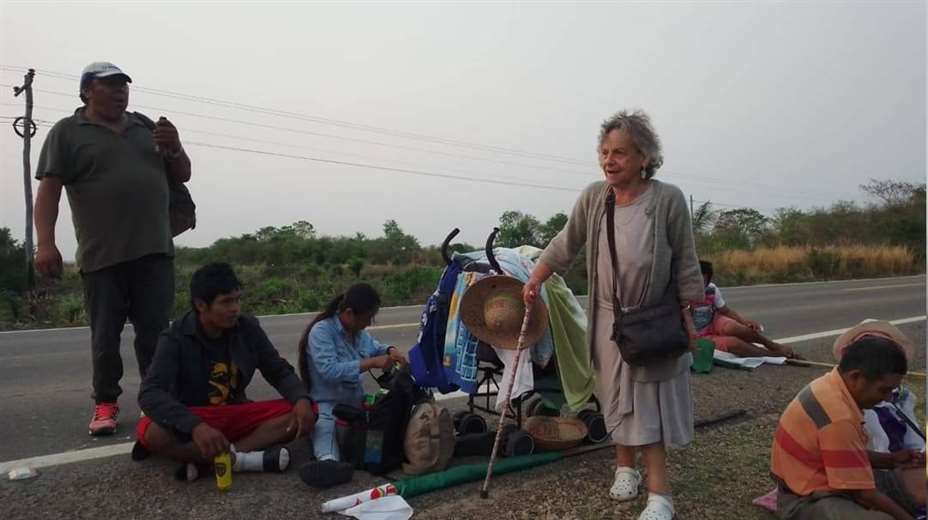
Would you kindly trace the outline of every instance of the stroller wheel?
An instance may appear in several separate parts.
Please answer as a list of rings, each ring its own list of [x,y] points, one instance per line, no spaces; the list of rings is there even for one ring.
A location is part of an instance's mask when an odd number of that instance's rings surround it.
[[[456,432],[460,435],[485,433],[487,430],[487,423],[483,417],[465,410],[455,413],[453,420]]]
[[[532,454],[534,450],[534,441],[527,431],[513,428],[507,435],[504,451],[504,455],[508,457],[526,455]]]
[[[591,443],[600,443],[604,441],[608,438],[603,414],[587,409],[578,412],[578,418],[585,423],[588,429],[587,440]]]

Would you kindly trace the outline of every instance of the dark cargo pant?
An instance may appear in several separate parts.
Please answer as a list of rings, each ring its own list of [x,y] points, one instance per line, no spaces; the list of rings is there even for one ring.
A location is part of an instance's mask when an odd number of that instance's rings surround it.
[[[140,375],[143,379],[153,358],[158,336],[168,325],[174,299],[174,271],[173,258],[162,254],[146,256],[88,273],[82,273],[85,303],[89,317],[92,338],[93,392],[92,396],[97,403],[116,402],[122,391],[119,382],[123,375],[123,365],[120,353],[120,336],[127,318],[132,322],[135,333],[134,344]]]
[[[781,519],[792,520],[892,520],[892,516],[886,513],[869,509],[859,504],[848,494],[837,492],[816,492],[808,496],[801,497],[784,490],[785,484],[779,483],[778,504],[778,512]],[[916,507],[914,500],[906,490],[895,471],[882,469],[873,469],[874,477],[877,489],[886,495],[911,514],[914,514]]]

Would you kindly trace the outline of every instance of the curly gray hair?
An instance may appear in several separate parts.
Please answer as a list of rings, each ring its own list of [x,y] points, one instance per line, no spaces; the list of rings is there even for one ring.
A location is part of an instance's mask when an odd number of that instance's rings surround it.
[[[661,141],[651,123],[650,118],[643,110],[637,110],[631,112],[624,110],[617,113],[602,123],[599,136],[598,147],[601,147],[608,134],[615,130],[621,130],[627,133],[638,150],[648,159],[645,170],[647,180],[652,178],[663,163],[663,159]]]

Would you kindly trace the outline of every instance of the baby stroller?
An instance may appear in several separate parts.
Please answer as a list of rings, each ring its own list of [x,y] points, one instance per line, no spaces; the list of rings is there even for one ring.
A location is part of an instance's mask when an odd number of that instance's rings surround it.
[[[456,287],[460,293],[462,277],[498,274],[509,274],[501,267],[493,248],[499,229],[495,228],[487,239],[483,254],[475,253],[449,255],[449,245],[460,230],[453,229],[442,243],[441,252],[446,265],[437,290],[430,298],[423,313],[419,341],[409,354],[412,373],[419,385],[435,387],[442,393],[461,390],[468,394],[468,408],[454,415],[455,426],[459,434],[483,433],[487,430],[486,420],[477,411],[493,415],[501,413],[490,403],[499,397],[501,379],[505,366],[493,347],[475,338],[460,324],[454,338],[454,323],[449,329],[448,322],[457,312]],[[514,421],[503,449],[506,455],[528,454],[534,450],[532,439],[522,428],[524,419],[533,415],[545,415],[558,416],[565,401],[556,356],[552,354],[544,364],[531,363],[534,379],[534,388],[513,399],[510,406],[502,408]],[[588,406],[576,414],[588,427],[587,441],[597,443],[606,440],[607,434],[598,402],[592,397]],[[458,358],[449,360],[448,347],[457,351]]]

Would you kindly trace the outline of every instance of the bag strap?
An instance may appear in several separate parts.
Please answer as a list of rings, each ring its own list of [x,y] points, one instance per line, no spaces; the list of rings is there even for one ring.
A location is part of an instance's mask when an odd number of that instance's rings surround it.
[[[612,296],[613,300],[614,312],[617,324],[623,313],[621,303],[618,293],[618,280],[620,276],[620,272],[617,257],[615,239],[615,229],[614,218],[616,201],[614,191],[610,188],[605,200],[606,206],[606,220],[607,238],[613,273],[613,292]]]
[[[425,404],[428,408],[427,413],[430,419],[429,424],[430,431],[429,438],[430,454],[433,455],[429,460],[429,467],[433,468],[439,463],[440,457],[440,439],[441,435],[439,422],[440,416],[440,411],[436,403],[429,402]]]
[[[139,119],[148,130],[153,131],[156,126],[153,120],[148,117],[140,112],[136,111],[132,113],[135,117]]]

